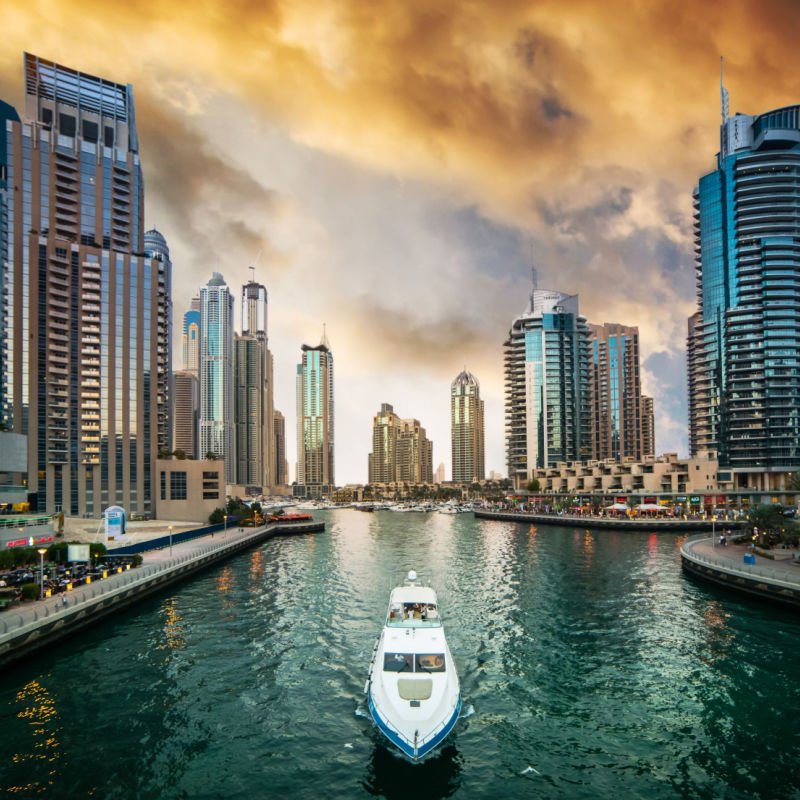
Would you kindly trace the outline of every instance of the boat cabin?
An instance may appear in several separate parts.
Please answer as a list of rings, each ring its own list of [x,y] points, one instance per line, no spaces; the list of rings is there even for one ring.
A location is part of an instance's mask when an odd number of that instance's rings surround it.
[[[386,625],[390,627],[440,627],[441,624],[436,596],[433,590],[425,587],[415,586],[411,587],[398,587],[391,595]]]

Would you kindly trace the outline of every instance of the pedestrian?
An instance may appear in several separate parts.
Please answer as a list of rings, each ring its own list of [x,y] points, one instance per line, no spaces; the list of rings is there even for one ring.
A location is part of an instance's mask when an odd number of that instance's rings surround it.
[[[66,593],[65,593],[63,594],[62,595],[62,604],[65,608],[67,605],[67,600]]]

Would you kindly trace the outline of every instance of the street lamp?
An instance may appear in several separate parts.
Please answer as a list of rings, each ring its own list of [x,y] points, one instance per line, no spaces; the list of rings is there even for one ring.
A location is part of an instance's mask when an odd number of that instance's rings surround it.
[[[712,513],[712,547],[715,547],[716,545],[715,526],[716,518],[715,514]]]
[[[168,525],[169,537],[169,554],[171,558],[172,556],[172,537],[173,527],[171,524],[169,527]]]
[[[39,548],[38,552],[40,556],[40,599],[44,599],[44,584],[43,561],[44,556],[47,552],[47,548]]]

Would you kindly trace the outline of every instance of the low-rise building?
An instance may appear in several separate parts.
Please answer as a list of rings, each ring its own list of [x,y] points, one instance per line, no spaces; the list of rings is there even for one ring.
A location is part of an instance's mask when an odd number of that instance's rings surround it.
[[[156,518],[183,521],[207,522],[210,515],[215,509],[225,505],[225,460],[157,459],[156,464]]]

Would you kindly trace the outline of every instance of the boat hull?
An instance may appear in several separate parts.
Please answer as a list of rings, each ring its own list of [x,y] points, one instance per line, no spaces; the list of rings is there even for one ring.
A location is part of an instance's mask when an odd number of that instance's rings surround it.
[[[376,707],[371,688],[368,694],[368,703],[370,714],[378,729],[386,738],[406,756],[415,761],[419,761],[438,747],[447,737],[455,726],[461,712],[462,702],[460,692],[453,713],[439,732],[429,740],[415,749],[413,743],[404,736],[391,728],[388,723],[382,716]]]

